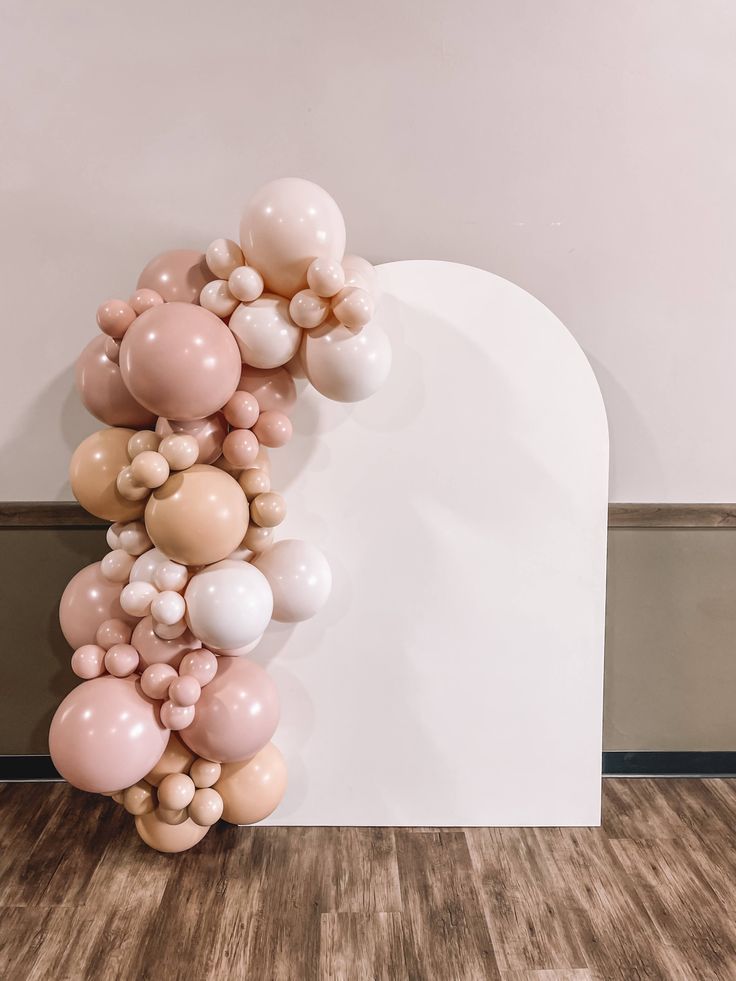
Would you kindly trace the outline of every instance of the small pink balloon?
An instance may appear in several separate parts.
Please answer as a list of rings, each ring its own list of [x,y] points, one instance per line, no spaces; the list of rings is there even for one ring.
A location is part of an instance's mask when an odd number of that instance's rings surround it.
[[[104,620],[97,630],[95,638],[97,644],[105,651],[109,650],[112,646],[120,644],[128,644],[131,639],[133,629],[129,623],[119,619]]]
[[[216,656],[208,650],[203,649],[185,654],[179,666],[179,676],[193,676],[202,687],[209,684],[217,673],[218,663]]]
[[[141,288],[134,293],[129,300],[129,303],[137,315],[142,313],[153,306],[158,306],[164,302],[163,297],[157,292],[151,289]]]
[[[247,429],[233,429],[226,437],[223,443],[223,454],[228,462],[234,467],[243,469],[251,467],[257,458],[259,447],[259,442],[253,432]]]
[[[174,433],[192,436],[196,439],[199,446],[199,454],[195,462],[201,464],[211,464],[221,456],[223,442],[228,431],[227,421],[220,411],[205,418],[187,421],[171,420],[159,418],[156,424],[156,433],[163,438]]]
[[[248,392],[237,390],[222,411],[226,420],[235,429],[250,429],[257,421],[260,410],[258,402],[254,395]]]
[[[102,574],[99,561],[85,567],[73,577],[65,589],[60,602],[59,613],[60,625],[65,638],[73,649],[95,642],[97,630],[104,621],[114,619],[122,620],[131,625],[137,623],[137,618],[124,613],[120,604],[121,584],[108,582]]]
[[[136,317],[136,313],[130,305],[121,299],[109,299],[97,309],[97,322],[101,331],[107,335],[117,340],[121,339]]]
[[[89,412],[109,426],[138,429],[144,429],[154,424],[155,417],[150,411],[137,402],[124,383],[118,363],[119,345],[109,337],[97,335],[84,348],[77,361],[75,371],[76,385],[83,403]],[[111,345],[115,348],[114,358],[109,357],[112,352]]]
[[[126,677],[134,672],[138,666],[139,660],[139,655],[136,649],[128,644],[117,644],[110,648],[105,655],[104,663],[107,670],[113,676],[120,678]]]
[[[245,364],[242,370],[240,381],[238,385],[239,390],[249,392],[255,396],[262,412],[271,410],[284,412],[288,414],[296,402],[296,389],[293,378],[287,369],[283,367],[272,369],[257,369]]]
[[[77,649],[73,654],[71,660],[71,666],[74,673],[81,678],[87,680],[101,676],[105,670],[104,662],[105,652],[103,648],[94,644],[88,644]]]
[[[216,277],[207,267],[204,254],[195,250],[178,249],[164,252],[153,258],[140,274],[137,285],[139,290],[143,289],[155,291],[167,302],[180,302],[194,304],[198,303],[201,291],[205,284]]]
[[[201,647],[201,642],[196,639],[188,629],[177,638],[169,640],[161,639],[153,630],[153,618],[149,616],[141,620],[133,632],[131,644],[139,651],[141,667],[144,669],[155,663],[165,663],[177,668],[185,654]]]
[[[156,663],[146,667],[141,676],[141,686],[144,693],[149,697],[155,699],[166,699],[172,681],[178,677],[176,669],[167,663]]]
[[[191,726],[192,722],[195,717],[195,710],[194,706],[180,706],[169,700],[163,703],[160,713],[161,723],[168,729],[175,731],[183,730]]]
[[[158,761],[167,745],[170,733],[160,724],[157,703],[145,696],[134,677],[121,679],[107,675],[80,684],[62,701],[53,718],[49,734],[49,747],[54,764],[61,775],[77,788],[95,793],[112,793],[131,786],[144,778]]]
[[[201,686],[197,680],[193,675],[184,675],[172,680],[168,692],[169,698],[175,705],[185,707],[195,705],[201,694]]]
[[[291,438],[293,430],[290,419],[282,412],[269,410],[261,413],[253,430],[259,442],[269,447],[274,448],[285,445]]]

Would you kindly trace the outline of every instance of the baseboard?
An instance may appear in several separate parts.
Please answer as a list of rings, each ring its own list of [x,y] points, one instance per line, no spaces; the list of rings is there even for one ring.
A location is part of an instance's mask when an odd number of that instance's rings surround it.
[[[615,752],[603,752],[602,776],[622,776],[626,777],[651,776],[657,777],[678,776],[688,777],[709,776],[736,777],[736,752],[725,751],[665,752]],[[57,781],[62,779],[48,755],[0,755],[0,782],[26,782]]]

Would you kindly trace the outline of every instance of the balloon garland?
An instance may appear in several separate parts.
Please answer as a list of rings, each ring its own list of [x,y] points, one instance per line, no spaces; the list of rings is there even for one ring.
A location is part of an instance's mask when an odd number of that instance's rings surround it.
[[[75,497],[89,512],[112,523],[107,532],[108,554],[73,576],[59,603],[62,632],[74,651],[70,665],[82,682],[63,700],[52,720],[48,742],[55,767],[74,787],[114,797],[134,818],[138,833],[149,846],[164,852],[180,852],[196,844],[220,818],[244,825],[262,820],[278,806],[286,787],[285,761],[271,741],[279,720],[279,695],[267,671],[248,658],[273,620],[294,623],[313,617],[327,601],[331,588],[330,566],[317,546],[298,540],[274,541],[274,532],[286,515],[286,500],[271,487],[269,452],[290,442],[297,373],[328,399],[353,403],[369,396],[387,379],[391,361],[390,341],[375,320],[376,272],[364,258],[345,254],[345,221],[336,203],[320,186],[290,177],[265,184],[246,205],[240,226],[240,244],[221,237],[203,253],[180,249],[157,256],[145,267],[129,300],[109,299],[96,312],[101,333],[86,346],[77,362],[76,381],[84,406],[106,426],[83,441],[71,457],[70,480]]]

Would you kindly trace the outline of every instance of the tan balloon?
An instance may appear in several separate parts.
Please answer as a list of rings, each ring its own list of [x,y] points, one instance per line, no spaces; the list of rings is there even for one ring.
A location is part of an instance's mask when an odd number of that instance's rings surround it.
[[[198,758],[192,765],[190,772],[190,776],[194,782],[196,788],[201,789],[209,788],[213,786],[221,776],[221,764],[202,758]]]
[[[268,493],[271,488],[270,479],[269,475],[263,470],[256,468],[250,468],[242,472],[238,479],[240,485],[249,501],[260,494]]]
[[[212,788],[204,788],[196,791],[188,808],[189,818],[199,825],[209,827],[216,823],[222,815],[223,803],[221,795]]]
[[[154,810],[155,804],[151,785],[146,780],[141,780],[124,791],[122,803],[128,813],[135,815],[141,815]]]
[[[145,510],[146,529],[155,546],[169,558],[184,565],[192,566],[213,564],[225,558],[242,542],[248,527],[249,519],[248,501],[237,480],[218,468],[198,464],[187,470],[173,474],[163,485],[152,493]]]
[[[183,773],[174,773],[167,775],[162,779],[158,789],[158,795],[159,803],[162,808],[173,810],[180,810],[187,807],[193,798],[196,789],[191,777]]]
[[[152,769],[145,777],[145,781],[157,788],[165,776],[175,773],[187,773],[197,756],[187,747],[176,733],[172,732],[165,750],[159,760]]]
[[[210,828],[198,825],[188,818],[181,823],[172,825],[161,819],[159,812],[155,810],[147,814],[136,816],[135,821],[137,831],[144,842],[150,847],[165,853],[175,853],[182,852],[194,846],[205,837]]]
[[[275,492],[269,492],[257,495],[250,504],[250,511],[253,522],[263,528],[272,528],[282,523],[286,515],[286,502],[282,495]]]
[[[255,524],[251,524],[244,538],[242,545],[245,548],[257,553],[264,551],[271,545],[273,538],[273,528],[260,527]]]
[[[274,811],[283,798],[287,783],[287,769],[282,755],[273,743],[268,743],[262,750],[249,760],[222,764],[222,775],[214,787],[223,799],[223,819],[234,824],[252,824],[262,820]]]
[[[141,516],[145,505],[143,501],[128,501],[119,492],[116,484],[118,475],[129,463],[127,445],[136,431],[124,428],[109,428],[97,431],[87,438],[77,447],[70,462],[69,475],[72,491],[81,505],[92,514],[110,521],[131,521]]]

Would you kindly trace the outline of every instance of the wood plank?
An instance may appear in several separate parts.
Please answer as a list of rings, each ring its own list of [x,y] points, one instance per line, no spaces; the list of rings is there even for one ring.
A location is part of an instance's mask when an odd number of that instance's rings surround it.
[[[401,913],[326,913],[321,915],[320,958],[320,981],[410,981],[404,958]]]
[[[89,513],[75,501],[44,502],[34,501],[22,501],[18,502],[0,502],[0,528],[31,528],[62,529],[89,528],[106,528],[110,523]]]
[[[615,503],[609,505],[609,528],[736,528],[736,504],[665,503]]]

